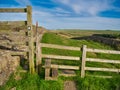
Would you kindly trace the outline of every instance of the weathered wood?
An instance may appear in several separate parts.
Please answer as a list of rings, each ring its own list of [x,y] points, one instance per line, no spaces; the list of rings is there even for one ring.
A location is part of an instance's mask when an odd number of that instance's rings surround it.
[[[51,59],[46,59],[45,62],[45,80],[49,80],[50,76],[50,72],[51,64]]]
[[[81,71],[81,77],[84,78],[85,74],[85,69],[86,57],[86,50],[87,46],[85,45],[83,45],[82,58]]]
[[[42,62],[42,57],[41,46],[40,42],[42,38],[42,34],[39,34],[38,31],[38,21],[36,24],[36,71],[39,75],[41,70],[42,64],[41,66]]]
[[[54,65],[52,68],[52,78],[57,79],[58,75],[58,66]]]
[[[26,42],[7,42],[9,41],[5,42],[7,41],[2,41],[0,44],[1,45],[6,47],[15,46],[26,45]]]
[[[54,68],[52,67],[57,66],[59,70],[60,69],[70,69],[75,70],[79,70],[79,66],[75,66],[63,65],[59,65],[51,64],[51,68]],[[41,66],[44,68],[45,68],[45,66]]]
[[[13,35],[18,36],[22,35],[25,36],[26,34],[25,35],[25,30],[16,31],[8,30],[0,30],[0,34],[5,36],[8,35],[12,36]]]
[[[27,21],[0,21],[0,26],[3,25],[7,25],[5,26],[10,25],[16,25],[18,26],[16,27],[21,26],[27,25]]]
[[[51,67],[52,69],[55,65],[56,66],[60,69],[68,69],[79,70],[79,66],[75,66],[63,65],[56,65],[52,64]]]
[[[87,76],[94,77],[105,78],[112,78],[112,76],[103,76],[93,75],[89,75]]]
[[[13,55],[26,55],[26,52],[16,52],[18,51],[15,52],[11,51],[10,54]]]
[[[60,49],[73,50],[80,51],[80,48],[78,47],[65,46],[59,45],[49,44],[41,43],[42,46],[41,47],[53,48]]]
[[[66,60],[64,59],[70,60],[74,60],[79,61],[81,59],[78,57],[66,56],[55,55],[43,54],[42,53],[42,57],[45,58],[60,59],[62,60],[62,59]]]
[[[22,40],[24,41],[29,40],[27,39],[29,38],[24,35],[19,36],[21,35],[14,36],[10,35],[8,36],[3,37],[3,39],[11,39],[13,41],[17,41],[15,40],[21,41]]]
[[[120,69],[107,68],[102,68],[90,67],[85,67],[85,70],[94,71],[101,71],[114,72],[120,72]]]
[[[35,72],[34,63],[34,49],[33,36],[32,22],[32,10],[31,6],[27,6],[27,25],[28,29],[29,43],[29,65],[30,73],[34,73]]]
[[[14,12],[18,13],[22,13],[26,12],[26,8],[0,8],[0,12],[4,13],[8,12],[12,12],[10,13]]]
[[[76,74],[59,74],[59,76],[69,77],[76,76]]]
[[[113,60],[101,59],[90,58],[86,58],[86,61],[95,62],[100,62],[107,63],[111,63],[120,64],[120,60]]]
[[[87,48],[87,51],[90,52],[102,53],[115,54],[120,54],[120,51],[110,50],[105,50],[93,49]]]

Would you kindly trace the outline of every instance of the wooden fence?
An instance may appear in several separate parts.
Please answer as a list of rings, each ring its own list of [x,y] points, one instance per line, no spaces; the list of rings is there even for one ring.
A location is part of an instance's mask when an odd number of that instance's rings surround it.
[[[86,64],[85,66],[86,62],[98,62],[107,63],[120,64],[120,60],[109,60],[103,59],[89,58],[86,57],[86,53],[88,52],[101,53],[114,54],[120,54],[120,51],[109,50],[105,50],[93,49],[87,48],[87,46],[85,45],[83,46],[83,50],[82,53],[83,51],[82,55],[82,59],[81,72],[81,77],[84,77],[85,76],[85,72],[86,70],[91,71],[100,71],[111,72],[115,72],[119,73],[120,71],[120,69],[108,68],[104,68],[90,67],[86,67]],[[110,77],[112,76],[105,76],[109,78]]]
[[[59,45],[49,44],[41,43],[41,46],[39,47],[53,48],[58,49],[73,50],[78,51],[82,51],[82,59],[81,61],[81,57],[65,56],[56,55],[42,54],[41,55],[42,58],[46,58],[45,62],[45,66],[43,67],[47,68],[45,70],[45,79],[47,80],[51,79],[50,74],[50,67],[52,70],[52,77],[56,77],[55,76],[57,77],[58,73],[57,75],[58,72],[57,69],[65,69],[80,70],[81,72],[81,76],[82,78],[85,77],[85,72],[86,70],[93,71],[103,71],[116,72],[120,72],[120,69],[103,68],[87,67],[86,66],[86,61],[92,62],[96,62],[111,63],[120,64],[120,61],[118,60],[108,60],[102,59],[88,58],[86,57],[87,53],[88,52],[103,53],[116,54],[120,54],[120,51],[106,50],[93,49],[87,48],[86,44],[85,46],[84,44],[82,48],[78,47],[65,46]],[[51,59],[69,60],[80,61],[81,63],[81,65],[77,66],[60,65],[51,64]],[[101,75],[100,77],[102,77]]]
[[[1,26],[5,25],[3,24],[8,25],[13,25],[14,27],[14,24],[19,22],[20,23],[23,25],[25,24],[27,27],[25,31],[24,30],[26,37],[27,35],[28,40],[27,38],[27,41],[24,42],[28,42],[28,49],[26,50],[29,50],[25,52],[28,52],[29,65],[30,73],[34,73],[35,69],[34,68],[34,57],[35,53],[33,52],[35,52],[34,47],[34,40],[33,35],[32,20],[32,7],[31,6],[27,6],[27,8],[0,8],[0,13],[7,13],[5,12],[10,13],[27,13],[27,21],[8,21],[0,22],[2,25]],[[22,52],[17,52],[17,56],[18,55],[21,53],[24,53]],[[12,52],[15,54],[16,56],[16,52]],[[19,41],[16,42],[19,43]]]

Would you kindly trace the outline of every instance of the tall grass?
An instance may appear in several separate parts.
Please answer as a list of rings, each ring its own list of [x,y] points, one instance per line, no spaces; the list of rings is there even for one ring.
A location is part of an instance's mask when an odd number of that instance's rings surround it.
[[[77,83],[78,90],[120,90],[120,77],[116,77],[111,79],[100,78],[90,77],[83,78],[77,77],[76,81]]]
[[[23,78],[19,80],[15,80],[14,77],[14,75],[11,75],[10,79],[8,81],[5,86],[0,87],[0,90],[9,90],[13,88],[16,88],[16,90],[63,90],[63,84],[62,80],[52,81],[46,81],[42,78],[41,78],[36,74],[31,74],[27,73],[20,76]]]

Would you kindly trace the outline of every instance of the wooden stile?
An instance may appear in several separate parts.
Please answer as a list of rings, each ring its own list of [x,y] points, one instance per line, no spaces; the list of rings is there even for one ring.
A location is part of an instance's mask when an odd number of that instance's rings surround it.
[[[1,26],[1,29],[3,25],[3,28],[5,24],[6,25],[9,27],[7,28],[1,32],[4,33],[7,31],[5,30],[10,28],[9,32],[11,29],[16,30],[18,31],[15,31],[19,33],[21,32],[21,28],[24,32],[28,32],[27,33],[23,33],[29,38],[26,40],[23,38],[20,36],[19,38],[19,35],[15,35],[17,36],[15,39],[13,38],[15,41],[23,39],[22,40],[23,44],[25,44],[27,43],[28,40],[28,44],[27,44],[29,48],[28,47],[29,52],[28,50],[29,54],[28,55],[29,63],[29,67],[30,73],[34,73],[35,70],[34,65],[34,52],[35,54],[34,45],[33,36],[32,21],[32,8],[31,6],[27,6],[27,8],[0,8],[0,12],[4,13],[8,12],[6,13],[14,13],[12,12],[19,13],[27,13],[27,21],[8,21],[0,22]],[[17,55],[15,54],[21,54],[25,52],[25,53],[28,51],[26,50],[23,52],[12,52],[12,56],[13,54]],[[10,43],[15,45],[17,44],[21,44],[22,44],[21,41],[20,42],[21,43],[17,42]],[[16,27],[14,28],[15,27],[10,27],[10,25],[14,25],[14,24],[19,26],[20,27]],[[21,26],[24,26],[27,25],[27,30],[24,30],[25,26],[24,28]],[[9,35],[11,38],[13,37]],[[14,33],[16,34],[18,33]],[[26,43],[24,43],[25,41]]]
[[[58,65],[54,65],[52,68],[52,78],[57,79],[58,75]]]
[[[50,76],[50,72],[51,64],[51,59],[46,59],[45,62],[45,80],[49,80]]]

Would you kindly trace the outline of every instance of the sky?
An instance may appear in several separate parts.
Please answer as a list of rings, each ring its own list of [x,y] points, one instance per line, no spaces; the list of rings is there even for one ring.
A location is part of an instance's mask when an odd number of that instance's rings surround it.
[[[120,0],[0,0],[0,8],[24,8],[28,5],[31,5],[32,7],[33,13],[32,11],[33,23],[34,25],[38,20],[39,25],[44,27],[48,29],[87,29],[106,30],[120,30]],[[13,20],[11,21],[18,20],[26,20],[26,14],[16,13],[0,13],[0,21]]]

